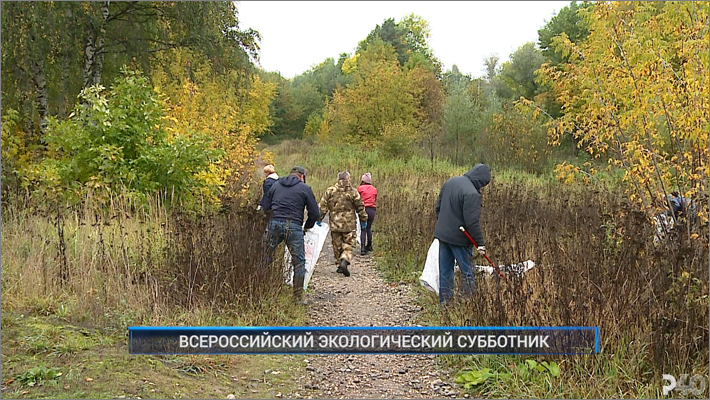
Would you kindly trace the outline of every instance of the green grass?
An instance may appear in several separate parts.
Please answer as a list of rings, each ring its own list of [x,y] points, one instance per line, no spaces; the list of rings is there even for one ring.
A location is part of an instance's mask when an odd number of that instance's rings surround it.
[[[129,354],[126,334],[73,324],[55,315],[27,315],[4,311],[2,330],[2,394],[4,398],[117,398],[121,396],[132,398],[225,398],[229,393],[241,398],[274,398],[279,391],[285,395],[295,388],[294,376],[300,369],[302,356],[243,355],[223,356],[154,356]],[[265,370],[277,371],[265,376]]]

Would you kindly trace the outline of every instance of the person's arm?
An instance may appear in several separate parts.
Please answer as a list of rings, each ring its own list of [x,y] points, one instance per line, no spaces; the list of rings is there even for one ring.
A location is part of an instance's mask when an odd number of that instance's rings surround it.
[[[471,236],[479,247],[481,246],[485,246],[484,240],[480,226],[481,200],[479,193],[473,193],[464,196],[463,211],[464,226],[466,230]]]
[[[441,206],[441,202],[443,190],[443,185],[439,193],[437,203],[436,201],[435,211],[438,219],[439,214]]]
[[[322,221],[325,217],[328,212],[328,203],[330,199],[330,191],[326,190],[322,197],[318,206],[319,208],[320,218],[319,216],[319,221]]]
[[[308,229],[312,228],[315,224],[315,222],[319,220],[320,216],[319,206],[316,200],[311,188],[307,186],[306,203],[306,207],[308,214],[308,218],[304,226],[304,229]]]
[[[269,179],[265,179],[262,185],[263,193],[262,198],[259,204],[262,208],[264,208],[265,202],[266,197],[270,190],[273,186],[273,182],[268,183]]]
[[[264,211],[268,211],[271,210],[272,204],[273,196],[276,190],[276,184],[272,184],[269,189],[268,192],[264,196],[261,203],[262,207]]]

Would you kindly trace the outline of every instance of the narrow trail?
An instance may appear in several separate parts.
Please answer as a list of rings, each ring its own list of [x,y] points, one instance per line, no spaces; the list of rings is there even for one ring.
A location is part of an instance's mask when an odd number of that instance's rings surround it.
[[[428,398],[459,397],[463,394],[453,383],[453,377],[445,371],[440,371],[435,355],[338,354],[334,355],[311,355],[305,359],[305,375],[297,377],[298,389],[291,393],[291,398]],[[422,309],[413,303],[414,295],[406,284],[388,284],[376,269],[376,263],[369,255],[360,256],[358,248],[350,268],[351,276],[347,278],[336,272],[330,235],[325,243],[308,288],[308,305],[309,326],[416,326],[416,316]]]

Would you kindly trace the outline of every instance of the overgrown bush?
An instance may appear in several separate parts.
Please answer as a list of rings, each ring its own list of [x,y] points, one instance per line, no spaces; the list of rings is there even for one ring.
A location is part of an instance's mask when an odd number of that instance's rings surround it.
[[[394,124],[387,124],[384,128],[382,134],[382,138],[379,145],[383,151],[384,155],[391,158],[407,160],[411,158],[414,153],[412,146],[417,135],[416,129],[412,125]]]
[[[549,171],[552,159],[552,148],[547,145],[547,130],[529,108],[505,102],[501,111],[493,113],[490,124],[477,135],[476,144],[473,149],[477,159],[495,166],[510,168],[517,168],[526,172],[541,174]]]
[[[19,187],[18,169],[26,165],[28,152],[25,145],[26,141],[26,136],[20,127],[20,122],[19,113],[13,109],[3,109],[1,129],[1,142],[0,146],[2,165],[1,183],[4,198],[8,197],[5,194],[9,188],[15,192]]]
[[[707,362],[708,348],[708,247],[707,236],[693,237],[682,226],[662,243],[654,243],[654,227],[644,215],[621,197],[587,188],[567,187],[555,182],[536,187],[518,179],[508,182],[496,181],[494,172],[494,182],[483,190],[482,226],[489,256],[499,264],[512,264],[531,259],[538,265],[519,279],[509,276],[507,282],[485,275],[477,275],[476,290],[470,301],[465,301],[440,323],[467,326],[596,326],[601,329],[601,353],[614,353],[620,347],[632,346],[632,352],[641,362],[633,365],[636,376],[650,376],[671,369],[687,370]],[[416,283],[423,267],[436,219],[433,209],[435,194],[421,190],[382,198],[378,210],[378,241],[386,243],[384,267],[389,276]],[[486,264],[485,260],[477,259],[479,264]]]
[[[274,264],[267,264],[266,244],[263,240],[267,220],[266,216],[249,207],[201,216],[197,216],[185,213],[174,213],[171,226],[167,267],[168,274],[174,277],[170,285],[169,295],[174,303],[186,306],[205,305],[228,307],[246,300],[252,302],[277,296],[282,288],[283,280],[283,252],[276,252]]]
[[[61,191],[64,196],[78,200],[84,193],[86,188],[101,189],[108,193],[117,193],[123,188],[142,194],[171,193],[171,197],[189,197],[193,190],[204,185],[204,180],[197,179],[197,174],[207,171],[211,162],[218,161],[223,152],[208,149],[209,138],[193,132],[189,135],[178,133],[170,136],[163,127],[164,110],[156,94],[150,86],[147,79],[138,72],[124,70],[122,76],[116,79],[108,92],[101,86],[93,86],[82,91],[73,113],[65,120],[49,119],[46,140],[48,144],[47,157],[23,171],[24,184],[33,190],[39,190],[43,196],[50,191]]]

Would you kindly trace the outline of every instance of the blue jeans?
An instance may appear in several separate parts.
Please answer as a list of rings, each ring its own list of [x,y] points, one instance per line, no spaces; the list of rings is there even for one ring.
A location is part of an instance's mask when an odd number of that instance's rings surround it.
[[[444,303],[453,298],[454,292],[454,259],[458,262],[462,275],[462,290],[465,295],[471,295],[473,291],[475,280],[469,261],[472,255],[472,248],[452,245],[439,240],[439,295],[440,303]]]
[[[267,230],[267,242],[269,246],[267,265],[271,265],[274,250],[281,242],[285,241],[292,258],[294,265],[294,277],[300,276],[304,277],[306,272],[305,265],[304,233],[301,225],[291,221],[271,220],[268,225]]]

